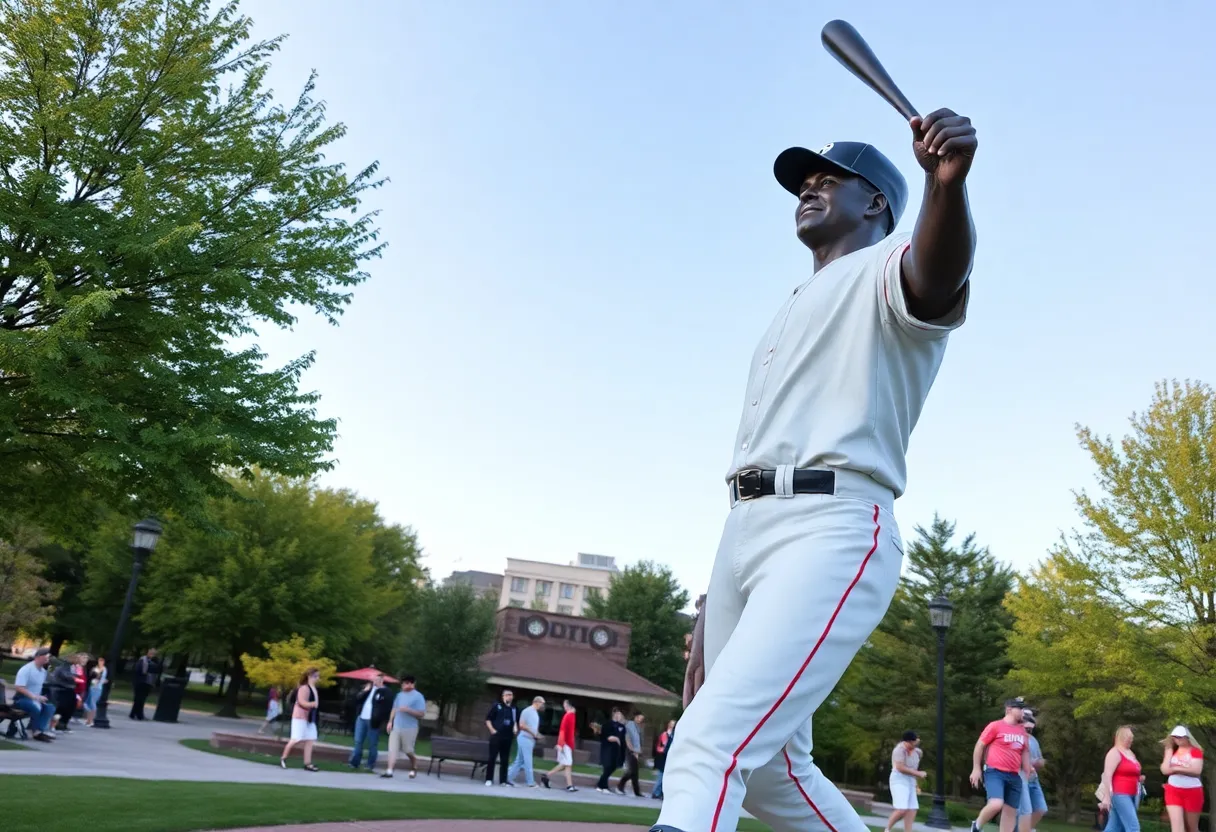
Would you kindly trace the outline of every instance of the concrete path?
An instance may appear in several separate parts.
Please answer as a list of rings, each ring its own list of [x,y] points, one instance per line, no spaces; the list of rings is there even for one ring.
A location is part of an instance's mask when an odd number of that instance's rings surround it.
[[[636,832],[646,832],[647,828],[616,824],[521,821],[453,820],[405,820],[401,821],[388,821],[282,826],[240,830],[230,830],[227,832]]]
[[[381,791],[473,795],[647,807],[657,807],[658,801],[598,793],[590,787],[571,794],[559,789],[492,787],[459,773],[439,778],[420,773],[413,781],[400,774],[391,780],[365,774],[302,771],[298,752],[293,755],[291,769],[225,757],[181,746],[182,739],[208,739],[213,731],[255,733],[259,723],[252,720],[230,720],[198,713],[183,713],[178,723],[134,722],[116,712],[109,731],[74,725],[71,734],[61,735],[53,744],[27,743],[30,751],[0,752],[0,773],[57,776],[101,776],[150,780],[198,781],[311,786]],[[296,829],[314,832],[354,832],[394,830],[413,832],[460,832],[475,828],[452,821],[400,821],[388,825],[373,823],[275,828],[279,832]],[[472,821],[476,829],[488,832],[513,832],[561,827],[562,832],[631,832],[631,827],[560,824]],[[868,826],[883,829],[885,817],[863,817]],[[932,831],[917,823],[918,832]]]

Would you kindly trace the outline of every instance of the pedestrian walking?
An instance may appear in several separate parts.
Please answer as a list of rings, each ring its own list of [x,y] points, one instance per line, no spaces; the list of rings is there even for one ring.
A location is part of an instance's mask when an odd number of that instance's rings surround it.
[[[635,797],[641,797],[640,782],[640,764],[642,744],[641,736],[642,728],[645,718],[644,714],[638,712],[625,726],[624,763],[625,770],[617,786],[617,790],[620,794],[625,795],[625,783],[632,783],[632,789]]]
[[[108,678],[105,658],[99,656],[94,667],[89,673],[89,685],[84,704],[86,726],[93,727],[98,703]]]
[[[1204,803],[1204,791],[1201,776],[1203,764],[1203,751],[1189,730],[1184,725],[1177,725],[1163,742],[1164,754],[1161,770],[1167,777],[1165,788],[1165,802],[1172,832],[1198,832],[1198,826]]]
[[[319,770],[312,762],[312,750],[318,735],[317,727],[319,720],[319,699],[316,687],[320,677],[319,669],[311,668],[304,673],[294,694],[290,739],[281,755],[280,764],[282,768],[287,769],[287,760],[296,744],[302,745],[305,770],[315,772]]]
[[[267,696],[267,709],[265,718],[257,733],[261,735],[279,718],[282,712],[279,689],[273,685],[269,690]]]
[[[622,711],[618,708],[613,710],[611,719],[601,730],[600,757],[602,772],[597,785],[597,792],[606,793],[610,790],[610,780],[616,769],[620,767],[624,752],[625,730]]]
[[[889,777],[889,781],[893,810],[886,824],[885,832],[892,832],[894,825],[902,819],[905,832],[913,832],[915,818],[919,808],[918,795],[920,781],[925,778],[926,772],[919,770],[919,765],[922,755],[919,736],[915,731],[909,730],[904,732],[900,741],[893,750],[891,758],[892,770]]]
[[[1141,832],[1137,811],[1137,801],[1142,781],[1142,767],[1132,748],[1134,733],[1132,727],[1125,725],[1118,728],[1113,746],[1106,755],[1099,793],[1099,805],[1110,812],[1104,832]]]
[[[513,703],[513,691],[504,690],[499,701],[491,707],[487,714],[485,723],[490,734],[488,746],[489,755],[486,767],[486,786],[493,786],[495,766],[497,761],[500,773],[500,784],[504,786],[508,785],[508,763],[512,742],[518,731],[518,721]]]
[[[361,690],[356,699],[356,710],[358,715],[355,721],[354,746],[348,765],[355,770],[359,770],[365,745],[368,749],[367,767],[369,771],[374,769],[378,755],[380,731],[388,724],[393,698],[384,684],[384,674],[377,672],[366,686]]]
[[[537,787],[534,777],[533,766],[535,747],[540,738],[539,727],[539,718],[545,704],[543,697],[538,696],[533,699],[531,706],[522,710],[519,716],[516,756],[508,772],[508,784],[514,786],[516,777],[522,769],[526,784],[533,789]]]
[[[1047,812],[1048,808],[1038,774],[1047,764],[1042,754],[1040,745],[1034,734],[1037,722],[1035,714],[1029,709],[1023,709],[1023,725],[1028,735],[1028,746],[1031,768],[1031,773],[1024,781],[1022,798],[1018,813],[1019,832],[1034,832],[1038,824]]]
[[[155,683],[157,669],[155,660],[157,655],[156,649],[150,649],[136,663],[132,681],[133,687],[133,704],[129,715],[129,719],[141,721],[145,720],[144,710],[146,701]]]
[[[396,762],[400,754],[406,755],[410,762],[409,778],[414,779],[417,774],[416,744],[421,722],[426,716],[426,698],[415,688],[416,678],[410,675],[404,675],[400,682],[401,689],[394,698],[389,719],[390,730],[388,748],[388,761],[386,770],[381,778],[392,778]]]
[[[661,733],[656,740],[655,747],[655,766],[656,774],[654,787],[651,794],[652,799],[663,799],[662,785],[668,750],[674,735],[676,720],[672,719],[668,722],[666,730]]]
[[[573,750],[574,752],[576,724],[575,708],[569,700],[563,700],[563,716],[561,720],[555,750],[557,765],[547,773],[541,775],[541,781],[545,788],[550,788],[550,777],[564,771],[566,782],[566,791],[571,792],[577,791],[572,782]]]
[[[971,826],[972,832],[977,832],[993,818],[1000,814],[1000,832],[1013,832],[1017,823],[1017,817],[1022,795],[1023,776],[1029,776],[1030,768],[1027,734],[1022,724],[1023,712],[1027,706],[1021,697],[1005,701],[1005,718],[990,723],[983,731],[973,750],[973,770],[969,779],[973,787],[978,788],[983,783],[987,796],[987,803]],[[987,751],[987,767],[981,764]]]

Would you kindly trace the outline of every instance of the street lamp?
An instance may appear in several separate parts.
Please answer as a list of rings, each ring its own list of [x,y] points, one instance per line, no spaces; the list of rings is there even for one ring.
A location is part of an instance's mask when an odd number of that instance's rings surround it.
[[[134,556],[131,576],[123,606],[107,658],[107,681],[103,689],[94,719],[95,727],[107,729],[111,726],[107,714],[108,699],[116,675],[125,629],[130,613],[134,595],[142,567],[156,545],[163,531],[161,524],[153,518],[146,518],[134,526],[133,541],[131,547]]]
[[[939,829],[951,829],[945,807],[944,782],[944,690],[945,638],[952,621],[953,605],[943,594],[938,594],[929,604],[930,623],[937,635],[938,648],[937,665],[936,774],[935,790],[932,809],[926,823],[929,827]]]

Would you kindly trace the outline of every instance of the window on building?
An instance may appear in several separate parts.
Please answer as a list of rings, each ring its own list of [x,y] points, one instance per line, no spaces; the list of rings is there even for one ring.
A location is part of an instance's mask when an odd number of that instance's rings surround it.
[[[573,615],[573,608],[569,605],[559,604],[556,611],[560,614],[569,615]]]
[[[587,599],[599,598],[601,594],[601,591],[599,587],[587,586],[589,587],[585,587],[584,594]]]
[[[562,583],[560,587],[560,597],[563,599],[571,600],[575,598],[576,586],[571,584]]]
[[[536,583],[536,597],[549,597],[551,593],[553,584],[551,581],[538,580]]]
[[[522,600],[516,599],[509,599],[508,606],[515,608],[522,608],[524,605]]]
[[[526,593],[528,586],[528,579],[519,577],[513,577],[511,580],[511,592],[518,593]]]

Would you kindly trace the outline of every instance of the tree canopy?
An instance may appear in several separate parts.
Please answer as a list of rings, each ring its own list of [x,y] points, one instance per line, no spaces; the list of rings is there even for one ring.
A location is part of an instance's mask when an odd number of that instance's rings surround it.
[[[197,511],[205,498],[228,489],[227,470],[248,475],[254,468],[304,477],[328,466],[336,422],[316,414],[317,396],[298,387],[311,353],[279,367],[263,368],[264,354],[249,342],[259,325],[289,326],[299,310],[336,321],[365,272],[363,265],[381,251],[373,215],[360,209],[365,192],[379,184],[374,163],[352,174],[326,156],[345,127],[328,123],[310,77],[298,97],[283,107],[263,84],[280,39],[250,40],[251,21],[231,2],[216,5],[206,0],[11,0],[0,5],[0,253],[0,489],[6,499],[5,517],[36,518],[53,527],[71,513],[91,523],[96,505],[132,513]]]
[[[681,612],[689,605],[689,593],[679,585],[669,567],[643,560],[612,576],[608,593],[589,597],[586,606],[586,614],[591,617],[628,623],[632,630],[627,668],[671,692],[682,691],[684,673],[684,637],[691,629],[691,619]]]

